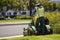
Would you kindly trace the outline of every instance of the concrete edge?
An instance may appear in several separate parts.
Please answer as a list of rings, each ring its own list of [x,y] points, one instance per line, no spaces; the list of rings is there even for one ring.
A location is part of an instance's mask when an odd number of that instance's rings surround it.
[[[0,24],[0,26],[7,26],[18,25],[26,25],[31,23],[14,23],[12,24]]]
[[[19,36],[15,36],[5,37],[1,37],[0,39],[4,39],[13,38],[19,37],[23,37],[25,35],[17,35]]]

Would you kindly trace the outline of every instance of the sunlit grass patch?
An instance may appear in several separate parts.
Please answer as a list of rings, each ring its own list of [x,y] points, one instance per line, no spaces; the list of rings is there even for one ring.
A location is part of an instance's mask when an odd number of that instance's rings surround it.
[[[50,35],[45,35],[33,36],[28,36],[22,37],[12,38],[8,38],[4,40],[60,40],[60,34],[52,34]],[[1,39],[0,38],[0,40],[1,40]]]

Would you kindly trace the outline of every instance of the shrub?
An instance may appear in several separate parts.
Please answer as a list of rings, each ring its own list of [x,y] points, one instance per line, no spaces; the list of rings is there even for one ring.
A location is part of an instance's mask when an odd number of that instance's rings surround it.
[[[60,12],[48,12],[46,13],[45,14],[45,18],[46,16],[49,20],[50,24],[53,29],[54,33],[60,33],[59,29],[60,31]]]
[[[19,16],[17,16],[16,19],[31,19],[31,16],[23,15]]]

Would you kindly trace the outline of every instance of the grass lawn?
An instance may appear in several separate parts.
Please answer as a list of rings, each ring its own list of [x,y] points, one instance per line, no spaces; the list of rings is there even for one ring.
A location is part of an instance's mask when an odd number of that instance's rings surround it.
[[[60,40],[60,34],[53,34],[51,35],[45,35],[41,36],[43,35],[37,36],[27,36],[23,37],[11,38],[7,39],[9,38],[5,39],[0,39],[1,40]]]
[[[26,21],[30,22],[32,20],[30,19],[11,19],[9,20],[0,20],[0,24],[2,22],[28,22]]]
[[[0,18],[0,22],[30,22],[31,20],[31,16],[22,15],[20,16],[15,17],[17,18],[5,19],[7,20],[1,19]]]

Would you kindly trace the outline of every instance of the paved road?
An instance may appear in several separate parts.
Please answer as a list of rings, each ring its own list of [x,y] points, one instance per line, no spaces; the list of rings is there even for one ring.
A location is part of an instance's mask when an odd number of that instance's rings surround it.
[[[0,37],[7,37],[12,36],[23,35],[23,28],[27,28],[28,26],[28,24],[23,24],[25,25],[8,25],[0,26]]]

